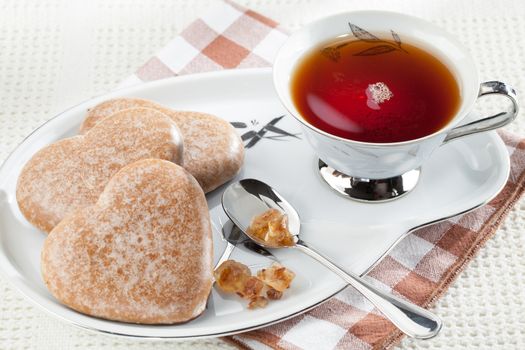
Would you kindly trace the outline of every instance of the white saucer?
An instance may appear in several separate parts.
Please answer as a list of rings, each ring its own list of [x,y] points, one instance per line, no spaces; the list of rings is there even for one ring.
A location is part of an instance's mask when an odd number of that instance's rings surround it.
[[[46,236],[28,224],[18,210],[15,195],[16,181],[21,168],[34,153],[45,145],[76,133],[87,108],[107,99],[120,96],[132,96],[150,99],[174,108],[209,112],[234,122],[239,132],[248,136],[259,135],[246,140],[247,149],[245,166],[237,179],[249,177],[256,178],[271,184],[295,206],[304,222],[303,233],[305,239],[342,265],[356,273],[364,273],[382,258],[397,241],[414,228],[474,209],[492,199],[506,183],[509,171],[509,157],[504,144],[495,132],[476,135],[452,142],[438,149],[423,168],[419,184],[409,195],[394,201],[380,204],[358,203],[339,196],[322,181],[317,172],[317,159],[301,133],[298,123],[288,115],[278,120],[262,136],[260,130],[271,121],[286,114],[274,93],[270,68],[216,72],[168,79],[114,92],[83,103],[62,113],[35,131],[12,153],[0,170],[0,268],[13,286],[38,306],[71,324],[91,330],[134,337],[183,339],[227,335],[264,326],[303,312],[325,300],[343,288],[341,280],[317,263],[295,251],[279,251],[275,253],[284,264],[296,272],[297,278],[282,300],[270,303],[265,309],[250,311],[236,297],[226,297],[214,291],[207,311],[199,318],[186,324],[169,326],[134,325],[93,318],[73,311],[57,302],[46,289],[40,276],[40,249]],[[207,196],[215,233],[215,258],[219,257],[224,247],[217,230],[226,219],[219,202],[223,186]],[[259,256],[236,250],[232,257],[255,267],[270,263]]]

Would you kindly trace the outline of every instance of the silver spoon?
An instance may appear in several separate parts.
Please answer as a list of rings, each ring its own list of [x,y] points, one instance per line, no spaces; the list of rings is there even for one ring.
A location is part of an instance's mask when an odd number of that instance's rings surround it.
[[[268,248],[296,248],[323,264],[356,289],[379,309],[389,320],[408,336],[421,339],[431,338],[438,334],[442,326],[442,321],[434,314],[416,305],[379,290],[368,282],[358,276],[348,272],[320,253],[316,251],[299,238],[300,227],[300,221],[298,213],[285,199],[270,186],[258,180],[252,179],[245,179],[230,185],[224,192],[222,198],[222,205],[227,215],[243,232],[261,246]],[[248,234],[247,230],[253,218],[269,208],[278,209],[288,215],[289,230],[293,237],[295,245],[290,246],[271,246],[266,242]]]

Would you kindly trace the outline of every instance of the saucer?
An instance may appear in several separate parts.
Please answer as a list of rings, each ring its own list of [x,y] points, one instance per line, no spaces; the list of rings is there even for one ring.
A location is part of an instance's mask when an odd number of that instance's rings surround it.
[[[37,150],[52,142],[75,134],[88,108],[106,99],[124,96],[150,99],[175,109],[209,112],[228,120],[235,126],[245,142],[246,156],[244,167],[236,179],[257,178],[273,186],[296,208],[302,220],[302,237],[337,263],[358,274],[363,274],[376,264],[404,235],[415,229],[468,211],[487,203],[503,188],[509,173],[509,158],[505,145],[494,131],[470,136],[449,143],[439,148],[422,168],[418,185],[404,197],[386,203],[372,204],[356,202],[339,195],[328,186],[318,174],[318,160],[306,140],[297,121],[286,114],[273,90],[271,69],[253,69],[216,72],[167,79],[113,92],[82,103],[60,114],[36,130],[13,152],[0,169],[0,269],[13,286],[32,302],[56,317],[85,329],[130,337],[185,339],[229,335],[273,324],[313,308],[344,288],[345,284],[335,275],[308,257],[292,250],[278,250],[273,252],[281,262],[296,273],[297,277],[283,298],[257,310],[248,310],[243,300],[213,291],[206,312],[200,317],[186,324],[162,326],[129,324],[99,319],[78,313],[62,305],[47,291],[40,274],[40,251],[46,235],[31,226],[20,213],[15,198],[16,181],[22,167]],[[213,227],[215,261],[222,255],[225,244],[220,238],[220,227],[227,220],[219,202],[223,186],[207,195]],[[231,257],[255,268],[272,264],[268,259],[236,249]]]

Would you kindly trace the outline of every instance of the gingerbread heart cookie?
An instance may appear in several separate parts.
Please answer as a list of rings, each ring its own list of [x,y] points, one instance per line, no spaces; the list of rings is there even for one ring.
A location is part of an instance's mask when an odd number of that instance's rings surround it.
[[[42,275],[48,289],[59,301],[75,310],[90,315],[107,319],[134,323],[157,324],[169,324],[187,321],[203,313],[212,284],[212,241],[210,220],[204,193],[194,178],[184,168],[167,161],[150,159],[136,162],[124,167],[111,179],[95,204],[77,211],[66,218],[55,227],[45,240],[41,258]]]
[[[176,124],[168,117],[156,110],[143,108],[136,108],[119,112],[101,122],[84,135],[61,140],[42,149],[33,156],[23,168],[18,180],[16,195],[19,207],[26,219],[39,229],[49,232],[67,215],[77,209],[94,204],[112,176],[124,166],[140,159],[157,158],[180,163],[182,158],[182,142]]]
[[[244,160],[244,147],[242,141],[231,124],[215,116],[204,113],[184,111],[175,111],[148,100],[133,98],[119,98],[106,101],[90,109],[80,128],[80,134],[84,133],[105,118],[123,109],[138,107],[143,107],[155,109],[171,117],[177,124],[181,132],[184,143],[183,165],[197,180],[206,193],[211,191],[231,179],[239,172]]]

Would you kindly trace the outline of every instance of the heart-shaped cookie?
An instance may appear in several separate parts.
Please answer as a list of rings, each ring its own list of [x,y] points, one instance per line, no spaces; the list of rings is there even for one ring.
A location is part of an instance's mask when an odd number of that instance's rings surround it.
[[[84,135],[61,140],[42,149],[33,156],[24,167],[18,179],[16,196],[20,210],[29,222],[45,232],[49,232],[67,215],[76,209],[94,204],[112,176],[124,166],[140,159],[157,158],[180,163],[182,156],[182,142],[176,124],[169,118],[160,112],[152,109],[137,108],[121,111],[103,121]]]
[[[184,111],[175,111],[148,100],[133,98],[119,98],[103,102],[88,110],[87,115],[80,128],[80,134],[84,133],[105,118],[123,109],[138,107],[143,107],[155,109],[171,117],[177,124],[181,133],[184,144],[183,166],[196,178],[205,192],[209,192],[231,179],[239,172],[244,160],[244,147],[242,141],[231,124],[215,116],[204,113]]]
[[[136,323],[159,324],[169,324],[187,321],[200,315],[205,307],[212,283],[212,243],[210,219],[204,193],[194,178],[183,168],[171,162],[155,159],[137,161],[124,167],[110,180],[96,204],[79,210],[61,221],[46,238],[42,252],[41,266],[43,278],[50,292],[62,303],[82,313],[113,320]]]

